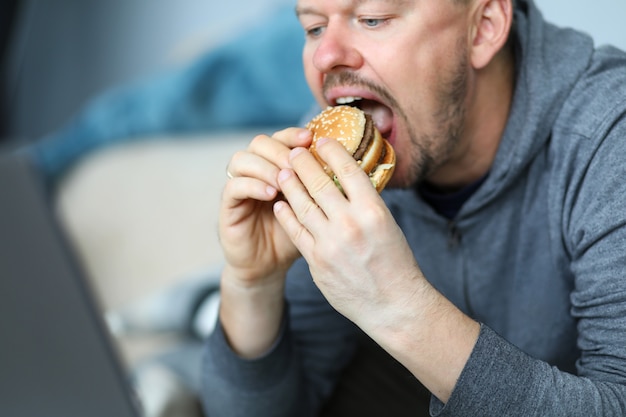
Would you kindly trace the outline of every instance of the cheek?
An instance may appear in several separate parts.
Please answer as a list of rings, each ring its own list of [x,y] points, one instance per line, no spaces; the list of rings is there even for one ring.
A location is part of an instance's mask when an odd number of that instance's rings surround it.
[[[314,97],[320,106],[325,107],[325,102],[322,92],[323,78],[323,74],[314,67],[313,60],[313,51],[310,51],[305,47],[303,51],[303,62],[304,74],[308,85]]]
[[[387,64],[380,72],[385,72],[385,79],[392,84],[388,86],[393,92],[399,104],[405,112],[410,121],[422,126],[428,122],[428,116],[432,111],[436,111],[437,99],[437,93],[442,81],[446,79],[452,60],[447,56],[449,52],[443,52],[427,44],[419,48],[415,48],[409,53],[405,52],[396,54],[395,60],[388,60],[392,65]]]

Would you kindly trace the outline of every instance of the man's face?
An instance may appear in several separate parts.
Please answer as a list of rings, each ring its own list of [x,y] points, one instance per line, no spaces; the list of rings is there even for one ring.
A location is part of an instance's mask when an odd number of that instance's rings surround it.
[[[297,8],[299,19],[306,33],[306,41],[303,53],[305,76],[316,99],[322,107],[345,103],[356,105],[372,115],[377,126],[394,147],[397,154],[397,168],[390,186],[405,187],[426,179],[446,164],[450,164],[461,150],[469,69],[467,49],[468,29],[467,9],[449,0],[299,0]]]

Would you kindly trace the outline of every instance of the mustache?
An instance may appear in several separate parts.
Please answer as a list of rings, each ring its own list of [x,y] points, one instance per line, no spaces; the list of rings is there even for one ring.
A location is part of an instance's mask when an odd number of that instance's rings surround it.
[[[400,109],[397,102],[389,91],[384,87],[364,78],[353,72],[343,71],[345,72],[333,73],[327,74],[322,85],[322,93],[327,96],[327,92],[334,87],[343,86],[361,87],[371,91],[390,107],[397,109]]]

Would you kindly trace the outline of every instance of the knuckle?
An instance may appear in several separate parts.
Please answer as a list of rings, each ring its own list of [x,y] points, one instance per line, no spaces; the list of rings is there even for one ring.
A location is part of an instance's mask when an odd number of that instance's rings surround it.
[[[338,170],[339,175],[343,177],[350,177],[356,175],[362,175],[363,171],[361,169],[358,163],[353,159],[341,163]]]
[[[273,137],[278,137],[282,136],[286,134],[290,131],[291,128],[287,127],[289,128],[286,128],[274,131],[271,135]]]
[[[334,187],[334,185],[326,174],[319,174],[314,177],[311,181],[309,188],[310,193],[314,197],[318,195],[332,186]]]
[[[306,222],[306,219],[310,217],[315,211],[319,209],[318,205],[313,201],[307,201],[303,203],[303,204],[300,211],[300,221],[304,223]]]
[[[244,151],[239,150],[232,155],[231,160],[229,166],[231,167],[235,166],[243,159],[246,152]]]
[[[256,135],[249,144],[248,149],[251,150],[255,149],[263,144],[268,138],[268,136],[263,134],[259,134],[261,135]]]
[[[304,241],[305,237],[306,229],[303,227],[297,227],[293,232],[293,234],[291,238],[292,240],[296,245],[296,246],[300,246],[303,241]]]
[[[365,234],[359,224],[355,219],[344,219],[343,223],[343,227],[341,235],[343,241],[350,242],[350,246],[354,247],[355,243],[362,241],[365,236]]]
[[[296,134],[296,128],[290,127],[274,132],[271,136],[272,139],[284,144],[292,144],[294,138]]]
[[[387,213],[386,209],[382,206],[377,204],[376,205],[372,204],[364,208],[360,216],[364,223],[370,225],[377,226],[386,223]]]

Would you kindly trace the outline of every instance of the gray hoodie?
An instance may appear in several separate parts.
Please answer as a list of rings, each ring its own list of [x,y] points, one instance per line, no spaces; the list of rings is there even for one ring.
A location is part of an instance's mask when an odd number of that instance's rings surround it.
[[[451,221],[440,216],[412,190],[394,190],[383,193],[389,207],[403,230],[425,275],[432,284],[463,311],[481,323],[481,334],[446,406],[433,398],[430,413],[436,416],[626,416],[626,54],[612,47],[594,48],[590,37],[571,30],[559,29],[545,22],[531,0],[520,0],[516,8],[516,89],[510,117],[489,176]],[[305,262],[299,261],[289,273],[286,294],[288,308],[279,341],[264,357],[250,361],[238,359],[229,348],[219,326],[207,342],[203,373],[203,400],[208,416],[315,416],[356,349],[357,329],[328,305],[309,277]]]

